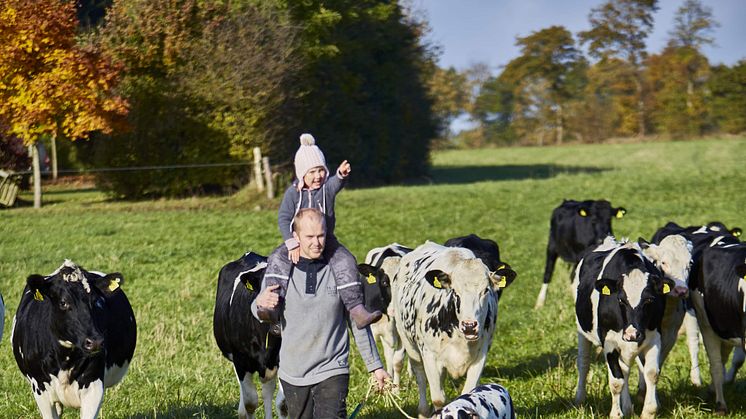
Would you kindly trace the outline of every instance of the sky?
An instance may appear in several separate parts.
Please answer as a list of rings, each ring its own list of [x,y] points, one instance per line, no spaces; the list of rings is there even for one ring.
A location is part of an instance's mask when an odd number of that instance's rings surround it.
[[[441,67],[453,67],[462,70],[476,63],[487,63],[494,74],[498,74],[501,67],[520,54],[514,44],[516,36],[525,37],[533,32],[555,25],[562,25],[575,34],[580,31],[589,29],[588,16],[592,8],[604,3],[604,0],[410,0],[416,10],[420,11],[429,23],[432,31],[426,39],[441,46],[443,52],[438,61]],[[706,46],[703,51],[713,65],[722,63],[730,66],[746,57],[746,0],[702,0],[702,4],[711,8],[715,19],[721,25],[711,34],[715,39],[716,46]],[[684,0],[659,0],[659,9],[655,15],[654,31],[647,40],[647,50],[651,53],[660,52],[667,42],[676,10],[683,4]]]

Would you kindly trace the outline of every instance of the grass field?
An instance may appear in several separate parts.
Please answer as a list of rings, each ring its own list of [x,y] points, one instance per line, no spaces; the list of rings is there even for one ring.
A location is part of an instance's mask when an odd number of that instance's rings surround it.
[[[532,310],[543,272],[549,215],[562,199],[609,199],[613,205],[627,207],[627,217],[613,222],[617,236],[648,237],[669,219],[685,225],[718,220],[729,226],[746,227],[746,139],[699,141],[480,150],[439,152],[434,157],[431,184],[343,191],[338,200],[337,235],[360,260],[370,248],[394,242],[415,246],[429,239],[440,243],[451,237],[472,233],[498,241],[502,256],[519,274],[514,283],[503,293],[494,340],[481,382],[499,382],[510,390],[521,417],[587,417],[608,415],[610,403],[605,366],[598,357],[590,370],[588,403],[580,409],[572,405],[576,380],[576,332],[566,264],[559,264],[544,309]],[[20,208],[0,211],[0,288],[7,304],[5,335],[0,345],[0,418],[34,418],[39,416],[29,386],[16,367],[9,341],[12,318],[27,276],[32,273],[50,274],[66,257],[92,270],[123,272],[125,290],[135,310],[139,328],[138,346],[128,375],[119,386],[107,391],[102,418],[235,418],[239,392],[230,363],[220,355],[212,335],[212,319],[217,273],[222,265],[250,250],[266,254],[280,242],[273,205],[252,203],[244,196],[139,202],[112,202],[96,190],[46,190],[44,209]],[[679,342],[665,365],[658,385],[662,417],[708,417],[713,405],[707,391],[690,385],[686,344]],[[726,388],[726,398],[732,417],[746,417],[746,373],[741,372],[735,384]],[[365,394],[368,378],[356,356],[348,402],[350,411]],[[400,418],[399,412],[371,401],[360,417]],[[404,410],[416,413],[417,393],[413,378],[404,377]],[[461,382],[447,379],[447,396],[456,397]],[[710,382],[704,348],[700,354],[704,382]],[[67,417],[77,417],[77,411],[67,411]]]

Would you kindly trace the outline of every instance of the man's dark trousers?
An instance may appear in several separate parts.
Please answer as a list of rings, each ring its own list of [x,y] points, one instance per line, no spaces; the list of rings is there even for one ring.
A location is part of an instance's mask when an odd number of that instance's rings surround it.
[[[288,416],[292,419],[337,418],[342,419],[347,418],[346,405],[346,399],[348,394],[349,374],[344,374],[331,377],[317,384],[308,386],[294,386],[281,379],[281,382],[288,409]]]

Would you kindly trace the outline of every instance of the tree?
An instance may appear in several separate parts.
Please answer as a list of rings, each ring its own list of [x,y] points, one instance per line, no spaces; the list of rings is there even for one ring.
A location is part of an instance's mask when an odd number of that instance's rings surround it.
[[[468,80],[466,75],[457,71],[454,67],[446,69],[436,68],[435,69],[429,83],[430,94],[433,99],[433,112],[439,122],[439,132],[440,142],[448,141],[450,125],[454,119],[465,112],[469,105],[470,94],[468,86]]]
[[[670,45],[677,47],[686,47],[698,50],[705,45],[710,45],[714,44],[714,39],[710,35],[719,24],[713,17],[712,9],[703,5],[699,0],[685,0],[684,4],[678,9],[674,19],[674,29],[669,32],[670,38]]]
[[[644,61],[646,57],[645,46],[645,40],[652,30],[653,26],[653,14],[658,9],[656,0],[618,0],[607,2],[593,9],[589,16],[591,29],[579,33],[581,41],[589,44],[589,52],[591,56],[601,61],[602,65],[610,59],[622,60],[626,65],[622,66],[616,65],[612,67],[618,72],[615,77],[629,79],[634,85],[634,91],[630,99],[636,104],[636,115],[623,115],[622,119],[636,119],[637,135],[644,136],[646,132],[645,94],[642,74]]]
[[[8,134],[20,137],[27,145],[34,146],[42,136],[50,136],[54,144],[57,137],[64,137],[72,140],[86,138],[94,131],[111,132],[127,111],[127,102],[113,92],[119,81],[118,69],[96,47],[76,45],[77,22],[74,5],[54,0],[8,0],[3,2],[0,11],[0,117],[8,123]],[[34,205],[37,209],[41,205],[40,171],[36,147],[32,147],[35,192]]]
[[[711,111],[713,122],[719,129],[729,133],[746,133],[746,60],[742,60],[732,67],[719,65],[712,68],[712,74],[707,84],[708,89],[711,93],[712,97]]]
[[[577,94],[574,90],[573,75],[583,63],[582,55],[575,47],[575,42],[570,32],[562,26],[553,26],[533,33],[529,36],[517,38],[516,45],[521,47],[521,55],[510,62],[507,66],[505,71],[513,73],[513,78],[519,81],[518,86],[526,88],[526,97],[531,90],[536,100],[527,99],[534,104],[531,108],[536,109],[537,105],[541,104],[542,109],[536,113],[541,114],[539,123],[542,127],[542,134],[546,128],[555,127],[555,141],[561,145],[564,135],[565,121],[564,108],[567,102]],[[518,98],[525,95],[520,90],[515,93]]]

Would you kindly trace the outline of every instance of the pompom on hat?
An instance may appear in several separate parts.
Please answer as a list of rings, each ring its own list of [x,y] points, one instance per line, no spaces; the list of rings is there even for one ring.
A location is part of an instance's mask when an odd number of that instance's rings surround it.
[[[316,144],[315,139],[311,134],[305,133],[300,136],[300,146],[295,155],[294,165],[295,167],[295,173],[298,180],[298,188],[301,189],[304,185],[304,181],[303,179],[307,172],[313,168],[321,166],[326,170],[327,176],[329,176],[329,171],[326,165],[324,154]]]

